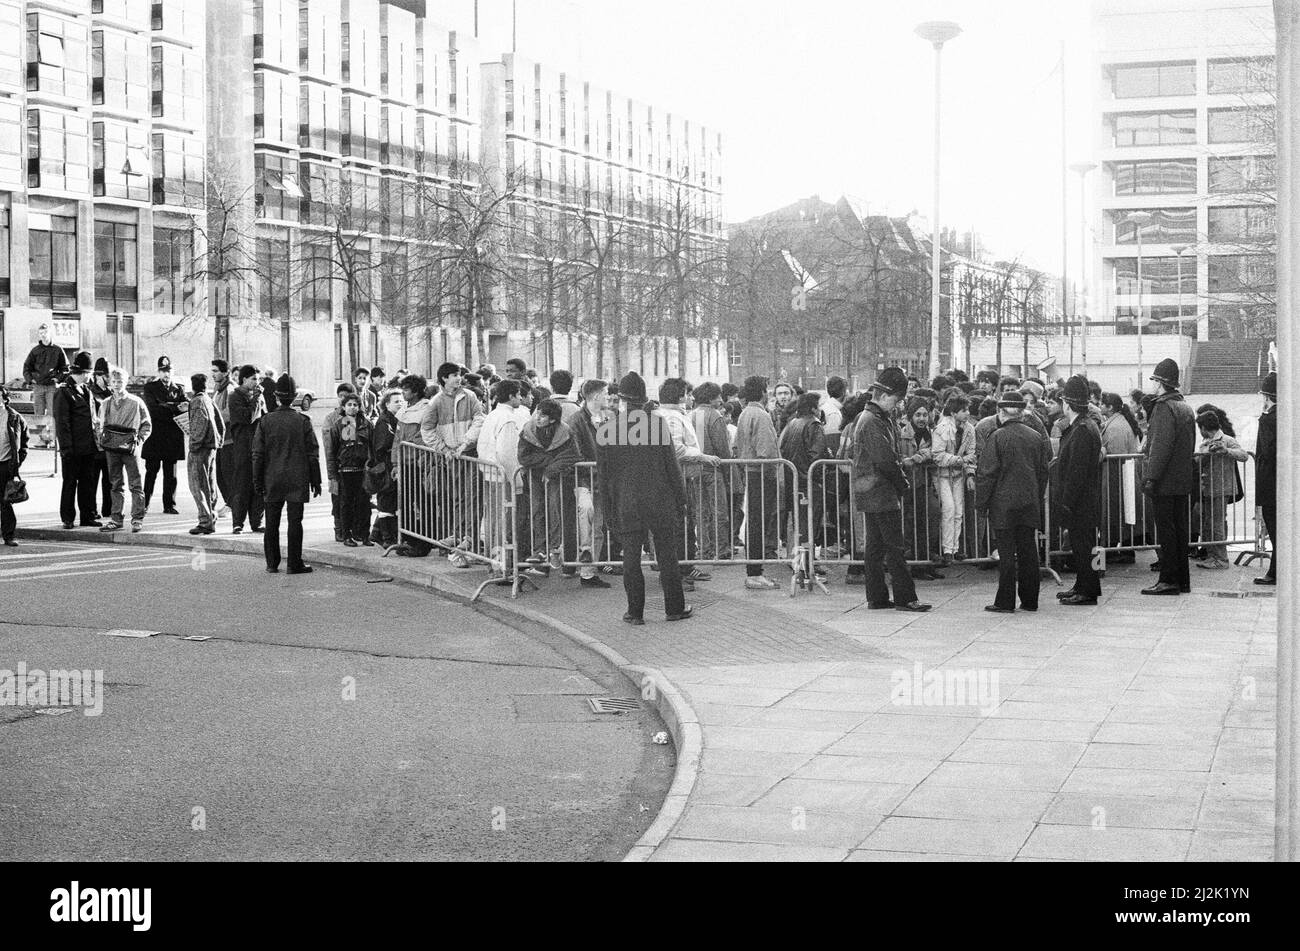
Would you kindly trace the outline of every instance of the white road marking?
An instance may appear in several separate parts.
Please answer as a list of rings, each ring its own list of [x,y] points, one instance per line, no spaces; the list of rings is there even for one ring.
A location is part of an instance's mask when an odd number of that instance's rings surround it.
[[[101,571],[87,571],[24,577],[23,578],[13,579],[13,583],[23,583],[48,579],[60,579],[85,575],[97,575],[149,570],[162,570],[179,569],[190,570],[188,564],[178,563],[174,564],[154,564],[129,567],[112,568]],[[208,564],[214,563],[213,559],[209,559]]]
[[[0,563],[7,562],[64,557],[76,557],[105,551],[104,546],[94,546],[87,548],[70,548],[29,554],[25,553],[17,554],[6,553],[0,554]]]
[[[0,569],[0,578],[7,578],[43,574],[58,576],[71,573],[69,569],[89,568],[102,565],[126,562],[138,564],[146,561],[157,562],[172,560],[188,560],[190,555],[180,553],[142,555],[130,555],[75,562],[62,565],[41,565],[10,569]]]

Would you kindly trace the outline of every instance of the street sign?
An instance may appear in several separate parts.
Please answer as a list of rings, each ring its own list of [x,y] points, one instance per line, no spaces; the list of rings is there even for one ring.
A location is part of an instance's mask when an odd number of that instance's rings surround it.
[[[48,322],[52,343],[62,348],[77,350],[81,349],[81,324],[79,318],[56,317]]]

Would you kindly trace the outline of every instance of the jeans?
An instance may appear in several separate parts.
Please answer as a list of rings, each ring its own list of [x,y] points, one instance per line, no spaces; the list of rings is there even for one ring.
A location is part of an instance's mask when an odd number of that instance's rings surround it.
[[[541,468],[527,470],[528,496],[531,515],[530,524],[531,532],[530,544],[531,554],[545,558],[551,552],[561,552],[566,563],[577,559],[577,510],[575,486],[572,478],[544,480]]]
[[[697,508],[699,539],[699,557],[706,562],[731,556],[734,536],[734,530],[730,523],[731,496],[727,487],[727,473],[707,469],[701,473],[698,485],[699,494]]]
[[[1189,539],[1190,532],[1189,519],[1189,495],[1155,496],[1154,503],[1156,532],[1160,543],[1160,583],[1176,585],[1184,592],[1190,592]]]
[[[207,529],[215,525],[215,498],[214,477],[215,449],[197,452],[191,452],[187,459],[187,473],[189,490],[197,509],[199,525]]]
[[[774,469],[761,470],[755,467],[746,472],[746,559],[754,563],[767,558],[775,558],[779,542],[777,527],[779,512],[778,496],[779,472]],[[745,569],[748,577],[757,577],[763,574],[763,564],[748,564]]]
[[[590,554],[593,562],[599,562],[603,560],[605,545],[605,528],[603,512],[595,502],[591,487],[578,487],[577,492],[577,529],[579,550]],[[584,580],[596,577],[596,569],[592,567],[582,567],[579,573]]]
[[[99,454],[77,455],[69,453],[61,455],[61,463],[63,467],[60,509],[61,518],[64,523],[76,523],[78,510],[80,514],[80,524],[87,527],[96,521],[96,500],[98,492],[99,468]]]
[[[232,525],[236,528],[242,528],[246,518],[251,528],[255,529],[262,525],[265,502],[263,496],[254,487],[251,447],[234,445],[225,450],[230,453],[231,495],[227,500],[232,510]]]
[[[172,460],[146,459],[145,493],[146,507],[150,504],[153,494],[160,467],[163,475],[163,509],[174,509],[177,484],[176,463]]]
[[[370,497],[364,490],[364,471],[344,471],[338,473],[339,495],[339,514],[338,523],[342,529],[345,541],[349,537],[359,542],[365,542],[368,538],[370,527]]]
[[[961,548],[962,529],[964,520],[966,476],[964,472],[956,476],[940,473],[936,476],[936,480],[941,510],[941,549],[943,554],[950,555],[957,553]]]
[[[685,603],[681,571],[677,555],[681,548],[681,513],[669,511],[659,514],[648,527],[637,531],[619,533],[623,549],[624,585],[628,607],[628,615],[635,618],[643,618],[645,599],[645,583],[642,565],[642,553],[648,539],[652,539],[658,555],[660,582],[664,595],[666,615],[680,614],[684,609]]]
[[[1036,610],[1039,602],[1040,588],[1040,570],[1038,560],[1035,526],[1021,524],[1013,527],[995,529],[1000,559],[999,564],[999,583],[994,603],[998,608],[1014,609],[1016,604],[1017,587],[1022,608]]]
[[[305,502],[280,498],[274,499],[267,498],[265,506],[265,531],[263,540],[265,557],[268,568],[279,568],[281,561],[281,550],[279,532],[283,510],[287,507],[288,513],[288,565],[291,569],[302,567],[303,526],[302,522]]]
[[[125,488],[129,485],[132,500],[131,519],[133,523],[141,522],[144,518],[146,505],[139,457],[131,453],[121,452],[106,452],[112,488],[112,521],[119,525],[124,524]]]
[[[864,513],[864,570],[868,602],[872,604],[886,604],[890,599],[884,573],[888,569],[893,587],[895,604],[910,604],[918,600],[915,585],[904,555],[904,544],[899,510]]]
[[[1226,511],[1231,500],[1220,495],[1202,495],[1200,501],[1200,537],[1202,542],[1221,542],[1227,538],[1227,528]],[[1228,561],[1227,545],[1216,545],[1210,544],[1205,546],[1207,557],[1221,561]]]

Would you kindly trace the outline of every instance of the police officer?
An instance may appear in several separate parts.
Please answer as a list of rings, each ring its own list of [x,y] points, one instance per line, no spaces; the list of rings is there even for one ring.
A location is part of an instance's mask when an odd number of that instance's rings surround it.
[[[1189,562],[1189,522],[1190,496],[1198,487],[1194,457],[1197,435],[1195,413],[1179,391],[1179,366],[1173,359],[1165,359],[1158,364],[1150,380],[1155,384],[1146,445],[1147,466],[1143,492],[1153,499],[1156,531],[1160,544],[1160,572],[1158,584],[1141,591],[1143,595],[1172,596],[1191,592]]]
[[[184,389],[178,384],[172,382],[172,366],[169,357],[161,356],[157,363],[157,377],[144,386],[142,396],[150,415],[152,431],[143,448],[143,455],[146,465],[144,492],[147,509],[151,501],[160,467],[163,475],[163,505],[165,514],[180,514],[176,508],[176,492],[177,486],[176,463],[186,458],[185,435],[176,422],[177,417],[188,413],[188,403]]]
[[[1254,584],[1264,586],[1276,586],[1278,543],[1277,528],[1276,475],[1277,463],[1277,374],[1271,371],[1264,379],[1260,393],[1264,398],[1264,411],[1259,419],[1256,455],[1256,476],[1255,493],[1256,505],[1260,506],[1272,549],[1268,572],[1263,577],[1255,579]]]
[[[319,497],[322,491],[319,446],[310,418],[292,408],[297,388],[292,377],[287,374],[280,376],[274,391],[278,405],[276,410],[261,419],[252,440],[253,477],[257,490],[265,499],[265,518],[264,551],[268,573],[279,573],[281,560],[279,531],[282,512],[288,508],[288,542],[287,573],[291,575],[312,573],[312,569],[302,559],[304,506],[310,499]]]
[[[1096,606],[1101,593],[1100,578],[1092,563],[1101,513],[1101,441],[1099,429],[1089,410],[1090,395],[1087,379],[1077,375],[1067,380],[1063,396],[1063,413],[1067,425],[1062,435],[1057,463],[1058,475],[1055,486],[1054,506],[1062,525],[1068,532],[1077,578],[1073,588],[1056,596],[1066,606]]]

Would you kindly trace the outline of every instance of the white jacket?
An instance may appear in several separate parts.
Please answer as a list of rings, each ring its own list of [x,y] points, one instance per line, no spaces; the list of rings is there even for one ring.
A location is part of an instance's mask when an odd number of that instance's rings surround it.
[[[512,481],[518,466],[518,446],[522,430],[530,417],[528,410],[522,407],[513,408],[504,402],[495,408],[486,417],[478,437],[477,450],[479,459],[499,465],[504,469],[506,481]],[[500,482],[495,470],[489,468],[484,475],[489,481]]]

